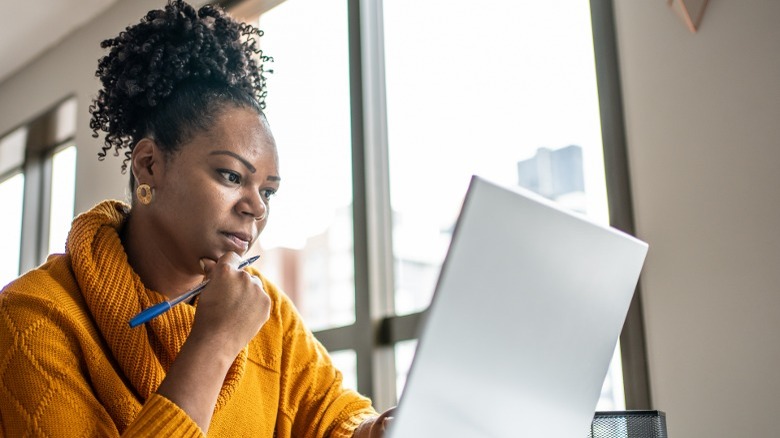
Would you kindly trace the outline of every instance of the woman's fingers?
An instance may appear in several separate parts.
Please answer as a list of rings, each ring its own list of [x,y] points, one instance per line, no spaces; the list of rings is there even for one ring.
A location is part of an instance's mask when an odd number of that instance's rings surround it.
[[[217,263],[215,260],[208,258],[204,258],[206,257],[200,259],[200,265],[202,270],[204,274],[208,275]]]
[[[243,270],[237,269],[242,260],[236,253],[228,252],[217,261],[202,259],[201,263],[209,279],[209,283],[202,293],[198,305],[193,331],[199,335],[211,338],[221,343],[231,353],[237,354],[257,333],[269,317],[271,302],[263,287],[261,280]]]

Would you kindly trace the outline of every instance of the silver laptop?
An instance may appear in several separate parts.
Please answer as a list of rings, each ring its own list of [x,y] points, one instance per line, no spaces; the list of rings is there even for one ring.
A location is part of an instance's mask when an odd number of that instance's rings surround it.
[[[623,233],[563,210],[547,200],[517,188],[506,188],[473,176],[441,274],[430,310],[423,327],[415,358],[389,434],[390,438],[441,437],[518,437],[573,438],[587,436],[607,371],[647,252],[647,244]]]

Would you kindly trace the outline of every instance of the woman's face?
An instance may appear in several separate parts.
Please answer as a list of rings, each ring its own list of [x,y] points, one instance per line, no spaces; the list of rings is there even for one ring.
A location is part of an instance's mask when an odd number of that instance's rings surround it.
[[[155,161],[150,172],[153,179],[154,199],[150,205],[137,207],[148,209],[160,250],[190,266],[199,267],[200,258],[217,259],[230,250],[243,256],[256,241],[268,219],[270,197],[278,190],[280,182],[277,151],[274,140],[263,118],[252,110],[227,106],[220,114],[214,126],[207,131],[198,133],[175,152],[164,159]]]

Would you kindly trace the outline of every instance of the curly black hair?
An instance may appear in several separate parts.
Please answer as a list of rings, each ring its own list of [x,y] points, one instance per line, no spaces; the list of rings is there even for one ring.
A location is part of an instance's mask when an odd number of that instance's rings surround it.
[[[96,73],[103,85],[90,107],[92,136],[97,138],[100,130],[106,134],[98,156],[101,161],[112,148],[116,157],[125,149],[121,173],[125,173],[134,145],[144,137],[152,137],[165,152],[174,152],[195,133],[208,128],[224,106],[229,103],[239,107],[254,108],[261,116],[265,107],[266,87],[266,71],[264,63],[273,61],[258,46],[257,40],[264,32],[248,24],[237,22],[218,7],[209,5],[196,10],[182,0],[169,0],[164,9],[151,11],[137,24],[128,27],[115,38],[104,40],[100,46],[111,51],[100,59]]]

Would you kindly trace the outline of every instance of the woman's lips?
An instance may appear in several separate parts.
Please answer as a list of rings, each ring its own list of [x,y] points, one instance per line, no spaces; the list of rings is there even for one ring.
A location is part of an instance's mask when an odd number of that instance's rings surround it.
[[[242,253],[246,252],[249,248],[249,244],[251,240],[251,237],[243,233],[239,233],[223,232],[222,234],[227,237],[227,239],[238,251],[236,252]]]

